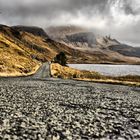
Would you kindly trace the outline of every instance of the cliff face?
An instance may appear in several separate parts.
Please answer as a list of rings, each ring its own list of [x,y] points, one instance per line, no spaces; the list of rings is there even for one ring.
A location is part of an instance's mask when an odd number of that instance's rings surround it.
[[[88,29],[86,29],[81,27],[73,26],[62,26],[58,27],[50,27],[47,29],[45,30],[49,33],[48,34],[52,39],[62,43],[76,49],[86,49],[90,49],[90,51],[95,52],[97,51],[101,53],[102,52],[106,53],[108,54],[109,52],[121,54],[121,55],[131,57],[136,57],[140,58],[140,48],[133,47],[125,44],[120,43],[120,42],[115,39],[113,39],[109,36],[104,36],[106,37],[94,35],[95,34]],[[124,60],[125,62],[125,57]]]
[[[74,60],[73,57],[75,50],[69,47],[58,42],[54,41],[51,39],[46,35],[42,35],[42,30],[41,30],[37,28],[32,28],[28,27],[28,30],[22,27],[18,27],[18,29],[14,27],[9,27],[4,25],[0,25],[0,76],[15,76],[28,75],[34,73],[43,62],[50,61],[61,51],[65,52],[67,56],[69,61]],[[79,56],[79,58],[75,61],[81,61],[81,57],[84,57],[83,52],[78,51],[76,52]]]
[[[67,43],[64,39],[60,41],[52,39],[45,33],[45,35],[41,28],[33,28],[27,27],[29,28],[18,27],[18,29],[14,27],[9,27],[4,25],[0,25],[0,76],[4,76],[25,75],[31,74],[35,72],[41,64],[42,62],[51,61],[56,55],[57,54],[62,51],[66,54],[68,59],[68,63],[109,63],[118,64],[122,63],[133,64],[140,64],[140,58],[132,57],[128,57],[123,55],[118,52],[113,51],[108,49],[102,49],[97,47],[91,46],[89,48],[89,44],[95,44],[91,40],[87,40],[91,42],[89,43],[86,48],[85,45],[87,42],[86,34],[82,33],[80,37],[78,36],[79,43],[76,38],[76,40],[75,41],[75,36],[72,36],[72,38],[67,39]],[[82,43],[83,44],[83,48],[82,48],[80,43]],[[76,44],[80,45],[76,47],[75,43]],[[76,36],[77,37],[77,33]]]
[[[34,26],[23,26],[19,25],[17,26],[12,26],[12,28],[18,31],[21,31],[31,33],[36,36],[40,36],[46,38],[48,38],[48,36],[44,30],[42,28]]]
[[[47,32],[48,30],[48,35],[53,39],[74,49],[79,51],[86,52],[84,53],[90,57],[92,53],[92,57],[94,57],[94,60],[90,58],[88,58],[88,62],[95,63],[110,63],[117,64],[121,63],[130,64],[139,64],[140,54],[140,49],[130,46],[121,43],[115,39],[113,39],[109,36],[104,36],[106,37],[101,36],[97,36],[92,32],[90,32],[90,30],[75,26],[76,27],[71,26],[65,27],[67,26],[61,26],[61,28],[59,27],[51,27],[46,30]],[[49,32],[52,31],[54,32]]]

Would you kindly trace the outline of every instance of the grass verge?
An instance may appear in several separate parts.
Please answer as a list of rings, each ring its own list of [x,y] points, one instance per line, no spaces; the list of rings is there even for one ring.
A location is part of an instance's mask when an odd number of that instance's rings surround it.
[[[57,78],[67,79],[71,79],[83,81],[89,81],[101,83],[113,84],[126,85],[132,86],[136,86],[140,87],[140,76],[135,75],[119,76],[118,77],[108,76],[101,75],[100,73],[93,71],[78,70],[73,68],[67,67],[62,66],[56,63],[52,63],[51,66],[51,73],[52,77]]]

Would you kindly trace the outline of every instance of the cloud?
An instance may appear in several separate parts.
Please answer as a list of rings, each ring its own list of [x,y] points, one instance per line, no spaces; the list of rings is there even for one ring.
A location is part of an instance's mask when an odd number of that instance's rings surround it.
[[[140,34],[139,26],[140,26],[140,0],[21,0],[23,1],[17,0],[0,0],[0,13],[1,11],[0,18],[1,24],[15,25],[19,24],[26,25],[31,25],[40,26],[44,28],[53,25],[57,25],[74,24],[90,28],[94,31],[105,35],[110,34],[114,37],[127,42],[136,43],[140,44],[139,38]]]
[[[4,19],[0,21],[5,21],[9,24],[13,23],[15,18],[16,19],[17,19],[17,17],[22,20],[21,21],[21,23],[27,21],[27,24],[31,24],[29,18],[34,19],[36,18],[35,24],[39,25],[37,17],[38,18],[42,17],[43,22],[45,19],[46,21],[46,26],[50,24],[49,22],[51,21],[55,21],[54,24],[59,23],[62,21],[63,24],[64,22],[64,15],[66,19],[68,18],[65,15],[68,15],[75,18],[80,16],[81,15],[83,19],[87,17],[87,18],[92,17],[96,14],[103,10],[105,11],[106,4],[108,0],[64,0],[21,0],[23,1],[15,0],[5,0],[1,0],[0,3],[0,8],[1,8],[3,12],[3,16],[2,17],[0,17]],[[19,20],[15,20],[15,25],[17,21],[17,25],[19,21]],[[42,21],[40,21],[40,26],[41,24],[42,26]],[[71,20],[69,20],[69,23],[71,23]],[[60,19],[63,18],[63,20]],[[11,20],[12,18],[13,20],[13,21]],[[22,21],[23,18],[24,21]]]

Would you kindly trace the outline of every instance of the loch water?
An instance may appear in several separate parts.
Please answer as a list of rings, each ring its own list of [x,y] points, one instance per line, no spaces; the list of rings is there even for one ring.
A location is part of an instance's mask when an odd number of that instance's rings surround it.
[[[140,75],[140,65],[118,65],[102,64],[68,64],[69,67],[75,68],[81,70],[96,71],[102,74],[112,76],[116,76],[131,75]]]

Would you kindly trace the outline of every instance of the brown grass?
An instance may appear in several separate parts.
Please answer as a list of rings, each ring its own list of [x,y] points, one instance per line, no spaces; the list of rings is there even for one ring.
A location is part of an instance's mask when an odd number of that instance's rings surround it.
[[[26,75],[24,76],[31,74],[35,73],[35,72],[39,67],[41,63],[36,60],[31,58],[29,53],[22,49],[22,47],[26,47],[21,43],[20,45],[17,45],[16,40],[14,40],[6,35],[2,33],[0,33],[0,41],[1,39],[0,46],[0,76],[21,76]]]
[[[68,62],[75,63],[82,63],[80,62],[89,63],[103,63],[107,62],[110,63],[111,58],[106,58],[106,54],[105,57],[102,53],[96,52],[94,50],[94,53],[90,51],[76,50],[75,49],[60,43],[37,36],[34,35],[26,32],[18,32],[7,26],[5,27],[5,26],[0,28],[0,76],[18,76],[27,75],[35,72],[37,68],[41,65],[42,62],[51,61],[58,53],[63,51],[67,55],[68,61]],[[59,74],[55,73],[56,77],[67,78],[71,78],[75,79],[77,78],[86,79],[84,78],[91,79],[106,79],[106,77],[96,72],[81,71],[75,70],[74,69],[69,72],[65,68],[61,68],[61,69],[65,69],[60,72],[64,74]],[[127,77],[127,80],[131,82],[131,80],[133,81],[132,77],[130,78]],[[122,80],[125,78],[119,77],[119,79],[113,79],[116,80]],[[76,55],[76,60],[75,58]]]
[[[140,84],[140,76],[138,75],[127,75],[125,76],[113,77],[111,78],[115,80],[124,81],[135,82],[139,82]]]
[[[136,75],[134,76],[130,75],[117,77],[105,76],[100,74],[100,73],[92,71],[87,71],[74,69],[69,67],[65,67],[55,63],[52,63],[51,66],[51,73],[52,77],[66,79],[72,79],[76,80],[89,81],[102,83],[115,84],[127,85],[136,86],[140,86],[140,76],[136,76]]]
[[[71,79],[82,78],[80,79],[88,78],[86,79],[91,78],[99,79],[101,76],[98,72],[94,72],[84,71],[76,70],[76,69],[64,66],[60,66],[62,65],[56,63],[52,63],[51,66],[51,75],[56,78]]]

